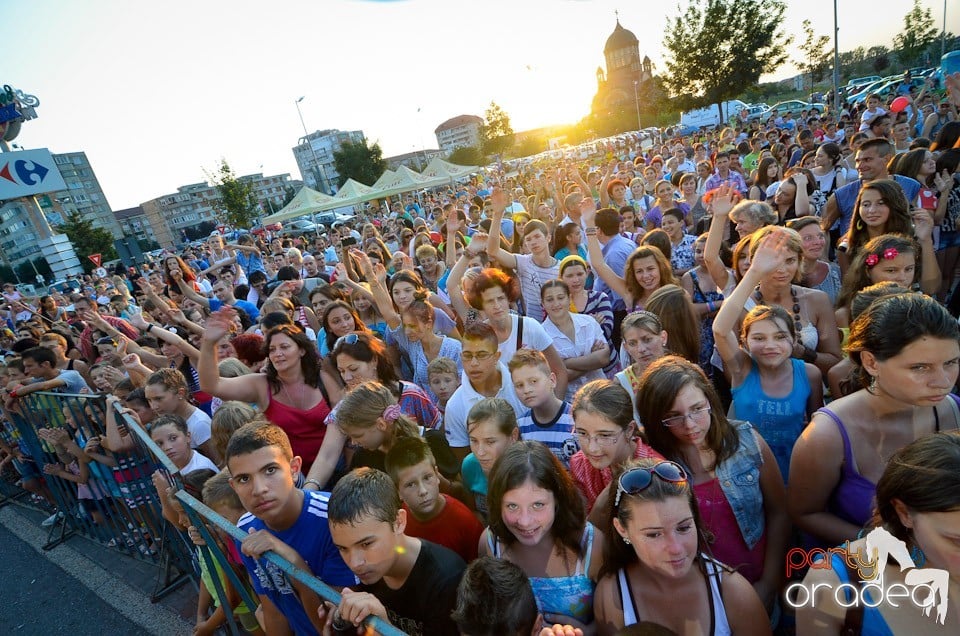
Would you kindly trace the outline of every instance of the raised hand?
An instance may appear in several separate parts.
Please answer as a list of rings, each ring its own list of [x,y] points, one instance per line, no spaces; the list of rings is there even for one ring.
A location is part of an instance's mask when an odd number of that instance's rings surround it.
[[[772,232],[763,238],[751,261],[749,270],[758,272],[762,277],[774,272],[784,264],[788,256],[792,253],[788,246],[788,236],[785,232],[777,230]]]
[[[491,203],[495,214],[504,211],[508,205],[507,196],[501,187],[498,186],[494,188],[490,197]]]
[[[208,342],[215,343],[229,333],[233,325],[236,314],[236,310],[229,306],[225,306],[217,311],[212,313],[205,323],[204,328],[203,341]]]
[[[714,190],[710,199],[710,204],[712,208],[714,216],[727,217],[729,213],[740,199],[740,194],[736,189],[728,185],[722,185]]]
[[[953,179],[948,170],[944,169],[941,173],[935,173],[933,176],[936,189],[943,195],[951,190],[953,186]]]
[[[586,195],[581,199],[580,206],[580,210],[583,222],[588,227],[594,227],[597,209],[595,202],[591,196]]]
[[[912,211],[911,216],[913,221],[915,238],[920,242],[932,241],[934,223],[932,215],[926,210],[919,209]]]

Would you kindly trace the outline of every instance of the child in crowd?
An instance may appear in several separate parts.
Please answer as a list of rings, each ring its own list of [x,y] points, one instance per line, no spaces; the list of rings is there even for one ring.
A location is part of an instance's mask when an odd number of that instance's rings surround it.
[[[473,498],[475,511],[482,522],[486,523],[488,512],[486,499],[488,476],[495,462],[509,445],[519,440],[519,431],[515,411],[509,403],[500,398],[485,398],[472,406],[467,418],[467,429],[471,452],[464,458],[461,470],[464,487]]]
[[[340,605],[335,609],[329,604],[320,609],[319,616],[328,624],[336,616],[358,626],[369,616],[375,615],[409,634],[427,634],[438,636],[457,636],[459,632],[451,617],[456,597],[456,589],[466,565],[456,553],[442,546],[406,535],[407,512],[401,508],[396,486],[384,472],[368,468],[361,468],[350,473],[338,482],[331,493],[328,511],[331,537],[344,559],[360,580],[360,585],[353,589],[343,589]]]
[[[197,470],[206,469],[212,470],[215,474],[219,470],[215,464],[206,457],[191,447],[191,436],[183,419],[175,414],[160,415],[155,421],[150,431],[151,438],[161,449],[167,457],[177,468],[182,476]],[[152,479],[160,500],[164,518],[174,524],[178,522],[177,515],[170,508],[167,502],[167,490],[169,486],[168,476],[161,469],[153,473]]]
[[[457,553],[467,563],[476,558],[478,541],[484,528],[466,506],[452,496],[440,492],[440,478],[436,463],[428,444],[420,438],[402,438],[387,452],[385,460],[386,471],[396,483],[399,495],[408,514],[406,532],[409,536],[421,538],[446,547]]]
[[[247,403],[238,401],[227,401],[222,403],[211,418],[211,440],[219,457],[224,457],[230,437],[238,429],[252,421],[257,415],[257,411]]]
[[[518,419],[520,439],[540,441],[545,444],[569,471],[569,460],[579,449],[573,430],[574,426],[570,404],[555,395],[556,378],[542,352],[529,349],[519,349],[508,364],[515,392],[520,400],[529,410]]]
[[[220,456],[211,439],[211,418],[202,410],[191,404],[186,379],[179,370],[167,368],[156,371],[148,378],[145,388],[145,395],[153,410],[160,414],[175,414],[185,421],[189,431],[193,447],[201,452],[215,462],[220,461]]]
[[[460,385],[460,374],[457,369],[456,363],[451,359],[446,357],[437,357],[428,364],[427,371],[430,388],[437,399],[436,405],[442,416],[445,412],[447,402]]]
[[[352,584],[357,580],[346,566],[331,539],[327,518],[328,494],[317,491],[305,491],[295,488],[294,477],[300,471],[302,459],[294,456],[287,433],[273,424],[253,422],[235,431],[227,447],[226,463],[232,477],[230,483],[247,512],[238,521],[237,526],[248,535],[240,544],[243,561],[261,603],[264,631],[268,634],[281,633],[312,634],[323,630],[316,616],[321,603],[316,593],[292,579],[288,579],[278,567],[260,557],[270,550],[301,569],[313,574],[329,585],[337,588]]]

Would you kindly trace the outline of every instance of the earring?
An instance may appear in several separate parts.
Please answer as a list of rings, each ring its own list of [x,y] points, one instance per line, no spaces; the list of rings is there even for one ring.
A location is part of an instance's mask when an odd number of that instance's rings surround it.
[[[876,392],[877,384],[877,376],[871,375],[870,378],[869,385],[867,390],[872,394]]]
[[[924,553],[915,542],[914,542],[910,550],[910,556],[914,563],[916,567],[920,568],[925,566],[926,562],[926,558]]]
[[[863,224],[862,220],[858,218],[858,220],[856,222],[856,229],[859,231],[863,229]]]
[[[631,545],[631,544],[630,540],[626,537],[622,537],[622,539],[626,545]]]

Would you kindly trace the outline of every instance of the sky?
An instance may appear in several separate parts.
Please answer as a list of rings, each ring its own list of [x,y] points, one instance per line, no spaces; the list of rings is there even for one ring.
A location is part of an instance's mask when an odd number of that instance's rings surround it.
[[[678,3],[613,0],[393,0],[275,0],[271,2],[224,0],[133,2],[126,0],[0,0],[3,30],[0,82],[39,97],[38,119],[25,123],[16,144],[59,152],[86,151],[111,207],[117,211],[174,191],[179,186],[203,181],[224,157],[238,174],[282,174],[301,179],[292,151],[303,131],[295,103],[298,97],[307,129],[361,130],[389,156],[437,146],[434,128],[459,113],[480,115],[493,99],[510,115],[514,130],[576,122],[588,113],[596,87],[596,68],[604,64],[602,49],[617,20],[639,38],[641,56],[649,55],[658,73],[666,70],[662,42],[669,20],[680,13]],[[839,0],[839,50],[882,44],[890,47],[913,0],[887,0],[864,13],[861,2]],[[803,19],[811,19],[816,34],[833,34],[833,0],[787,0],[784,30],[799,35]],[[946,18],[948,31],[960,32],[960,7],[951,1]],[[943,0],[920,0],[932,10],[938,30],[943,22]],[[791,63],[764,79],[788,78],[797,71]],[[799,60],[795,42],[790,52]]]

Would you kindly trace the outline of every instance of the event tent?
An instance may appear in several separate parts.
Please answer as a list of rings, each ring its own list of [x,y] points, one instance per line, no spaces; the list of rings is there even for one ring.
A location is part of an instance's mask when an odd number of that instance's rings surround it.
[[[328,203],[333,200],[333,197],[314,190],[308,187],[302,187],[292,200],[283,208],[277,212],[264,218],[264,223],[268,224],[285,221],[290,219],[312,214],[329,208],[323,208],[324,204]]]

